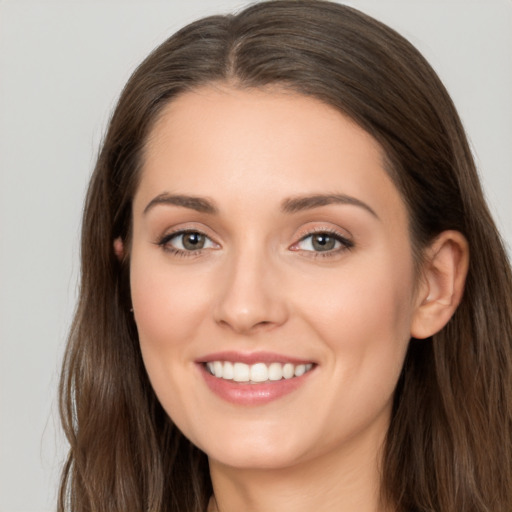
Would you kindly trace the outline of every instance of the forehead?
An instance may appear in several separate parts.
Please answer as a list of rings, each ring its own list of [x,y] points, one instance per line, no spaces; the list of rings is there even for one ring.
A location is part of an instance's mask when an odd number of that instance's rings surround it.
[[[232,195],[243,199],[245,205],[252,200],[261,205],[282,199],[283,194],[290,196],[317,193],[338,193],[349,194],[366,201],[378,202],[390,195],[401,204],[398,193],[384,168],[383,152],[377,141],[350,119],[335,109],[314,98],[283,90],[235,89],[222,86],[208,86],[184,93],[166,106],[148,137],[140,185],[136,200],[143,196],[146,201],[163,192],[213,196]]]

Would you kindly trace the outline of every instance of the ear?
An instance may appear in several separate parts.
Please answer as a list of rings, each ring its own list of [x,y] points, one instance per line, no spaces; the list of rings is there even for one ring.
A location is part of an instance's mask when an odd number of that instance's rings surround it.
[[[124,243],[121,237],[118,237],[114,240],[113,245],[114,253],[119,261],[122,261],[124,256]]]
[[[448,322],[454,313],[462,298],[469,262],[469,247],[466,239],[459,231],[443,231],[434,241],[426,251],[421,280],[418,286],[417,303],[411,325],[411,337],[422,339],[429,337],[441,330]]]

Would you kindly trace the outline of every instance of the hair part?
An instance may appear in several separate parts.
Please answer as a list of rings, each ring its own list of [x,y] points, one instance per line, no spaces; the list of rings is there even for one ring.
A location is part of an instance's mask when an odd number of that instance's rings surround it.
[[[319,0],[282,0],[257,3],[234,16],[212,16],[188,25],[155,49],[133,74],[124,88],[108,128],[87,193],[82,230],[80,296],[63,364],[60,392],[61,417],[71,447],[61,480],[59,511],[204,511],[212,491],[206,457],[181,434],[159,404],[144,369],[135,324],[130,312],[129,251],[132,200],[139,182],[147,139],[165,106],[182,93],[216,82],[244,88],[283,87],[321,100],[355,121],[378,141],[385,153],[388,171],[406,203],[410,217],[411,240],[418,262],[424,249],[442,230],[459,230],[468,240],[471,256],[465,291],[461,304],[445,328],[428,340],[412,340],[395,395],[393,413],[382,460],[382,497],[399,511],[444,512],[509,512],[512,508],[512,277],[503,245],[486,205],[463,128],[450,97],[430,66],[414,47],[392,29],[350,7]],[[120,236],[125,243],[126,255],[120,262],[113,250],[113,241]]]

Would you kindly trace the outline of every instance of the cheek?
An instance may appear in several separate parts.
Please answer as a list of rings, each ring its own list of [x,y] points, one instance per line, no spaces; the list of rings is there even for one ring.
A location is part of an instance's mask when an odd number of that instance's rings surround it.
[[[323,340],[328,350],[323,363],[332,377],[329,384],[332,388],[330,394],[326,396],[325,410],[335,428],[331,434],[334,442],[337,438],[337,432],[346,427],[348,432],[362,430],[379,418],[387,425],[391,408],[392,398],[401,372],[410,337],[410,323],[412,311],[411,288],[413,281],[407,277],[413,274],[406,269],[398,273],[392,264],[382,262],[371,266],[352,267],[350,273],[342,274],[331,280],[322,294],[311,289],[307,302],[303,303],[303,311],[318,338]],[[347,427],[347,411],[350,411],[350,423]]]
[[[190,404],[198,403],[195,387],[191,385],[190,376],[196,374],[193,361],[197,353],[192,352],[195,346],[193,342],[206,317],[209,294],[200,286],[205,286],[204,280],[193,276],[187,276],[187,272],[171,272],[157,265],[140,267],[135,257],[131,266],[131,294],[141,351],[145,367],[152,386],[162,406],[183,431],[193,432],[194,418],[195,412],[190,410]]]
[[[301,309],[309,324],[325,342],[328,346],[333,360],[344,369],[347,377],[361,382],[379,377],[393,388],[400,372],[410,336],[410,327],[413,310],[413,270],[412,261],[408,258],[381,257],[366,261],[362,258],[358,263],[326,280],[323,287],[308,286],[300,296],[304,298],[301,305]],[[400,261],[402,265],[397,265],[395,261]]]
[[[132,302],[137,326],[142,345],[153,345],[162,350],[171,350],[178,344],[187,344],[201,319],[205,318],[204,313],[208,306],[208,293],[204,288],[206,283],[200,274],[190,275],[186,272],[170,272],[165,268],[159,268],[156,264],[152,269],[147,267],[140,269],[135,259],[131,267],[131,286]]]
[[[180,272],[172,272],[164,265],[149,265],[139,266],[137,258],[133,258],[131,268],[131,286],[132,300],[142,356],[152,386],[161,403],[168,413],[172,411],[174,420],[180,420],[187,407],[187,397],[191,399],[190,372],[195,370],[193,361],[197,354],[193,352],[195,346],[193,341],[197,336],[197,332],[205,321],[209,295],[204,288],[204,280],[197,276],[188,275],[186,271]]]

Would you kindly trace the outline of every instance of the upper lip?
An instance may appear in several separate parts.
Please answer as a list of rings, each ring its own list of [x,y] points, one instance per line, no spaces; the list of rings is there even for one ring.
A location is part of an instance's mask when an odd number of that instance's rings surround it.
[[[216,361],[222,361],[239,362],[251,365],[258,363],[265,363],[269,364],[275,362],[284,364],[287,363],[291,363],[296,365],[303,364],[314,363],[314,361],[276,353],[263,351],[253,352],[225,351],[211,353],[196,359],[196,363],[206,363]]]

